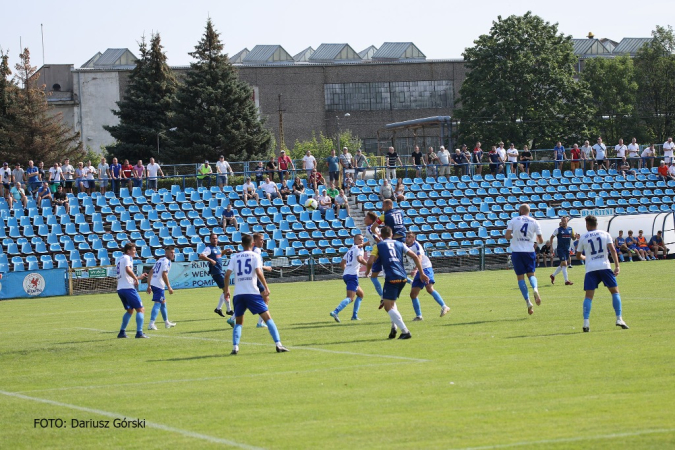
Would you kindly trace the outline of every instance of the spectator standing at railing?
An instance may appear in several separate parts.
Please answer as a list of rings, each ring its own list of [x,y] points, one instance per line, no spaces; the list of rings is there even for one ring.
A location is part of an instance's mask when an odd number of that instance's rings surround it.
[[[88,185],[86,178],[86,170],[82,162],[79,162],[75,171],[75,179],[76,185],[78,192],[86,192]]]
[[[65,187],[64,191],[72,193],[72,189],[74,176],[74,167],[70,163],[69,159],[66,158],[61,168],[63,176],[62,178],[64,181]]]
[[[561,171],[563,170],[563,166],[564,162],[567,158],[564,147],[561,142],[557,142],[556,146],[554,148],[554,155],[553,155],[555,163],[555,168]]]
[[[263,182],[265,171],[265,169],[262,161],[259,161],[254,171],[255,176],[256,180],[256,183],[259,183]]]
[[[242,193],[244,198],[244,202],[247,203],[249,199],[254,199],[259,202],[259,197],[256,191],[256,186],[252,182],[250,177],[247,177],[245,182],[242,186]]]
[[[102,157],[100,162],[97,167],[98,171],[98,176],[100,187],[101,194],[105,194],[110,176],[109,166],[106,161],[105,157]],[[152,162],[152,157],[151,160]]]
[[[133,180],[133,167],[130,163],[128,159],[124,159],[124,163],[122,166],[122,179],[127,181],[127,187],[130,192],[132,190]]]
[[[414,150],[411,154],[409,160],[409,164],[414,165],[416,172],[416,177],[419,178],[422,176],[422,168],[424,164],[424,156],[420,150],[419,146],[415,146]]]
[[[331,155],[326,158],[326,160],[328,167],[329,178],[329,182],[339,182],[340,161],[340,157],[336,156],[336,152],[333,148],[331,151]]]
[[[11,188],[12,182],[12,172],[9,168],[8,162],[4,162],[1,170],[0,168],[0,180],[2,183],[2,197],[4,198],[8,196]]]
[[[503,172],[503,161],[498,152],[496,147],[494,145],[491,150],[488,154],[488,158],[490,162],[489,166],[492,175],[494,176],[498,174]]]
[[[386,179],[392,179],[397,177],[396,170],[398,166],[402,166],[403,164],[399,156],[395,150],[393,146],[390,146],[386,155]]]
[[[509,148],[507,151],[507,155],[508,163],[510,164],[512,173],[516,173],[517,171],[518,159],[519,154],[517,149],[515,148],[515,144],[511,143]]]
[[[666,159],[666,162],[669,163],[673,162],[673,153],[675,149],[675,144],[672,137],[668,137],[666,142],[663,145],[664,159]]]
[[[312,171],[317,168],[316,167],[316,160],[309,150],[308,150],[302,160],[303,162],[303,168],[306,172],[308,178],[312,175]]]
[[[626,160],[627,147],[624,145],[624,141],[620,138],[617,145],[614,148],[617,160],[617,167],[621,166],[622,162]]]
[[[580,166],[581,155],[582,153],[580,148],[579,150],[578,144],[575,143],[570,151],[571,157],[571,171],[574,173]]]
[[[21,168],[21,164],[20,163],[16,163],[15,167],[12,171],[12,184],[20,183],[24,183],[26,178],[25,171]]]
[[[147,187],[152,190],[157,191],[158,187],[158,177],[157,179],[158,174],[164,178],[164,174],[159,164],[155,162],[154,158],[151,157],[149,163],[146,168],[147,176]]]
[[[504,143],[500,141],[498,144],[497,151],[503,163],[505,163],[507,160],[506,155],[506,151],[504,147]]]
[[[292,189],[292,193],[298,197],[304,193],[305,189],[305,187],[300,178],[296,176],[295,181],[293,184]]]
[[[120,165],[117,158],[115,157],[110,165],[111,184],[111,188],[114,193],[119,194],[122,176],[122,165]]]
[[[219,160],[216,164],[217,172],[217,183],[218,187],[222,190],[224,186],[228,186],[228,174],[234,174],[233,170],[229,164],[225,159],[224,155],[220,155]]]
[[[438,164],[439,164],[438,171],[438,176],[446,176],[450,175],[450,161],[451,157],[450,153],[444,146],[440,146],[439,151],[437,154]]]
[[[342,168],[342,179],[344,179],[348,170],[351,170],[353,167],[353,154],[352,156],[347,147],[344,147],[340,156],[339,161]],[[336,185],[339,185],[339,182],[336,182]]]
[[[474,165],[475,175],[482,175],[482,163],[483,153],[480,142],[476,142],[476,144],[473,150],[471,157],[471,161]]]
[[[462,149],[457,148],[452,156],[452,163],[454,166],[454,172],[455,176],[467,175],[468,164],[465,154],[460,150]]]
[[[53,166],[49,170],[49,177],[48,177],[53,194],[56,192],[58,186],[62,184],[63,174],[61,167],[59,167],[59,163],[55,162]]]
[[[426,155],[425,159],[427,170],[427,176],[431,177],[436,178],[438,174],[439,159],[433,148],[434,147],[429,147]]]
[[[31,194],[35,189],[39,188],[40,184],[39,171],[37,167],[34,164],[32,160],[28,160],[28,166],[25,171],[25,175],[27,178],[27,185],[26,187],[29,194]]]
[[[650,166],[650,170],[653,169],[654,160],[656,155],[656,151],[653,143],[646,147],[641,154],[642,168],[646,168],[648,162]]]
[[[289,173],[289,169],[295,172],[295,167],[293,162],[291,158],[287,156],[285,150],[282,149],[279,156],[278,161],[278,165],[280,181],[283,185],[286,180],[290,180],[291,175]]]
[[[593,146],[593,150],[595,154],[597,166],[599,170],[602,165],[607,171],[609,168],[609,161],[607,157],[605,144],[602,141],[602,137],[597,137],[597,143]]]
[[[91,160],[88,160],[86,164],[86,168],[87,184],[88,188],[87,189],[89,195],[91,195],[96,186],[95,176],[96,170],[94,166],[92,165]]]
[[[203,186],[208,188],[210,187],[211,175],[213,172],[208,160],[206,160],[203,164],[199,166],[197,173],[197,183],[198,187]]]
[[[142,181],[145,174],[145,168],[142,162],[142,160],[138,160],[136,165],[132,169],[133,183],[133,187],[142,187]]]
[[[271,156],[269,162],[268,160],[265,166],[267,175],[270,179],[270,180],[274,181],[274,174],[275,174],[277,170],[277,166],[275,157]]]
[[[586,140],[581,148],[581,158],[584,163],[584,170],[593,170],[594,165],[595,155],[593,148],[590,144],[588,140]]]
[[[38,170],[40,183],[47,181],[48,181],[47,175],[45,170],[44,169],[44,163],[45,162],[41,161],[38,164]]]
[[[355,178],[360,179],[365,178],[365,168],[370,167],[367,158],[362,154],[362,150],[358,149],[354,159],[355,174]],[[362,173],[364,175],[358,175]]]
[[[633,161],[634,167],[639,167],[640,148],[637,143],[636,138],[632,138],[631,142],[627,147],[627,156],[629,160]]]

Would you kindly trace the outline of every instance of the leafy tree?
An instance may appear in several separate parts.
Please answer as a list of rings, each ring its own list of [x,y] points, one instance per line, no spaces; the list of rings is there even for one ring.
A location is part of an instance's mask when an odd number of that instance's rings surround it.
[[[10,107],[11,102],[16,98],[16,90],[18,89],[14,81],[10,78],[11,74],[11,70],[9,64],[9,58],[6,52],[0,50],[0,153],[6,154],[11,146],[9,136],[9,132],[11,128]]]
[[[346,146],[350,149],[350,153],[354,155],[361,144],[361,140],[349,130],[345,130],[340,133],[339,139],[340,143],[336,148],[336,140],[320,133],[318,137],[313,132],[311,139],[301,141],[297,139],[291,151],[287,154],[295,161],[301,160],[309,149],[317,161],[319,170],[327,170],[326,158],[331,155],[331,150],[335,149],[338,157],[342,152],[342,148]],[[295,166],[301,168],[301,164]]]
[[[640,48],[635,58],[635,72],[638,85],[637,98],[637,105],[638,113],[651,138],[658,142],[664,142],[667,137],[672,135],[675,119],[675,54],[675,37],[672,27],[658,27],[652,32],[653,40],[649,43]]]
[[[629,142],[633,136],[640,138],[640,142],[647,138],[642,135],[634,136],[640,132],[636,129],[635,107],[638,85],[636,81],[633,61],[628,55],[615,58],[597,58],[587,60],[580,78],[588,84],[596,111],[596,116],[592,119],[591,126],[607,143],[616,143],[620,137]]]
[[[148,159],[151,155],[156,158],[168,156],[168,152],[162,152],[161,148],[170,145],[171,133],[167,133],[170,127],[171,108],[178,85],[176,78],[167,64],[167,59],[162,47],[160,35],[156,33],[151,36],[149,49],[143,36],[139,45],[140,58],[130,75],[128,88],[123,99],[117,103],[119,110],[112,111],[120,120],[118,125],[104,127],[117,141],[114,145],[108,146],[107,151],[110,156],[133,161],[140,159]],[[161,136],[162,145],[158,151],[158,140]]]
[[[559,140],[569,144],[587,134],[586,125],[594,110],[585,82],[576,82],[574,78],[577,59],[574,54],[570,36],[559,35],[557,24],[550,24],[539,17],[528,12],[523,16],[498,17],[489,34],[480,36],[473,47],[466,49],[463,55],[469,72],[460,90],[460,107],[454,114],[460,121],[459,130],[460,140],[466,142],[480,141],[490,143],[501,140],[514,142],[518,145],[527,144],[534,148],[552,146]]]
[[[172,160],[176,162],[194,162],[206,159],[215,160],[222,153],[229,160],[244,160],[267,159],[270,153],[271,134],[265,127],[253,100],[253,92],[249,85],[239,79],[237,72],[223,52],[223,45],[220,40],[220,36],[209,19],[203,36],[190,55],[197,60],[191,64],[184,82],[179,88],[174,108],[175,115],[172,123],[177,129],[174,135],[175,146],[172,150]]]
[[[24,162],[30,159],[36,161],[45,161],[48,166],[55,162],[69,157],[75,159],[83,153],[79,135],[62,122],[61,114],[53,114],[46,100],[45,86],[39,84],[39,76],[35,67],[30,64],[30,51],[26,48],[20,55],[20,62],[15,65],[16,75],[15,80],[8,85],[5,81],[3,96],[7,95],[3,101],[4,105],[2,139],[7,144],[0,148],[0,159]],[[8,66],[4,56],[1,68],[4,80],[8,75]]]

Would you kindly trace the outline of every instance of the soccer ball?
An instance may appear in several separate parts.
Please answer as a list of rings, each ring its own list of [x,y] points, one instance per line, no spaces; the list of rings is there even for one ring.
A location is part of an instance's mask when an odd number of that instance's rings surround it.
[[[305,208],[311,211],[316,210],[318,207],[318,203],[315,199],[311,198],[310,198],[306,200],[305,204]]]

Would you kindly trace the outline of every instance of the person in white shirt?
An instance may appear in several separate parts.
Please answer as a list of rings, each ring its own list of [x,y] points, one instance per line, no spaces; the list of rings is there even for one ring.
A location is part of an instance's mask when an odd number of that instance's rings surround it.
[[[675,163],[671,163],[668,169],[668,174],[671,179],[671,180],[675,180]]]
[[[668,137],[667,140],[663,145],[664,159],[667,163],[673,162],[673,153],[675,149],[675,144],[672,137]]]
[[[85,167],[86,171],[87,180],[88,188],[88,194],[91,195],[96,186],[95,177],[96,172],[97,172],[96,168],[92,165],[90,160],[88,160]]]
[[[640,148],[638,144],[637,143],[636,138],[632,138],[632,139],[631,143],[627,146],[627,157],[637,163],[639,161],[640,153]],[[635,167],[637,167],[640,165],[638,164],[631,164]]]
[[[606,157],[606,146],[602,142],[602,137],[597,137],[597,143],[593,146],[593,150],[596,156],[596,161],[598,168],[603,165],[606,170],[610,169],[609,168],[609,161]]]
[[[261,184],[261,188],[268,200],[272,201],[274,199],[279,197],[279,191],[276,183],[270,180],[269,176],[264,179],[266,180]]]
[[[438,176],[445,176],[450,175],[450,153],[444,146],[440,146],[439,150],[436,154],[439,161],[440,166],[438,168]]]
[[[228,186],[228,174],[234,174],[233,170],[227,161],[225,161],[224,155],[221,155],[218,162],[216,163],[217,171],[217,183],[222,190],[223,186]]]
[[[404,256],[412,278],[410,296],[416,316],[412,321],[419,321],[423,320],[420,303],[418,298],[419,294],[423,288],[428,292],[441,307],[440,317],[443,317],[451,310],[444,302],[440,294],[434,288],[435,281],[432,264],[425,251],[422,245],[416,241],[416,234],[409,230],[406,234],[405,245],[416,254],[420,261],[424,273],[429,279],[428,283],[423,283],[420,278],[420,274],[407,256]]]
[[[584,319],[583,332],[590,332],[589,318],[593,299],[595,291],[601,282],[607,287],[612,295],[612,302],[616,315],[616,326],[626,329],[630,329],[622,318],[622,303],[616,279],[620,272],[619,260],[612,237],[607,231],[597,230],[597,218],[591,214],[585,218],[587,233],[581,236],[578,242],[576,253],[578,259],[584,261],[586,271],[584,283],[585,297],[583,304],[583,315]],[[610,253],[615,266],[612,272],[608,257]]]
[[[250,177],[246,177],[246,182],[242,186],[242,193],[244,198],[244,202],[247,203],[249,199],[254,199],[259,202],[259,196],[256,190],[256,186],[252,182]]]
[[[63,164],[61,168],[63,174],[63,178],[65,182],[65,191],[72,193],[73,182],[74,178],[75,170],[73,166],[70,163],[69,159],[65,159]]]
[[[165,328],[170,328],[175,326],[176,324],[168,320],[168,312],[166,307],[165,288],[168,288],[169,294],[173,295],[173,290],[170,283],[168,275],[171,268],[171,264],[174,258],[175,247],[172,245],[165,247],[165,255],[157,261],[151,270],[149,275],[150,281],[147,288],[147,293],[153,295],[152,300],[154,304],[151,312],[151,316],[148,330],[157,330],[155,322],[160,310],[165,323]]]
[[[364,293],[361,287],[359,286],[358,275],[362,265],[364,266],[368,263],[364,258],[364,252],[362,248],[363,240],[363,235],[359,234],[354,237],[354,245],[345,254],[339,265],[343,270],[343,280],[346,286],[346,296],[330,314],[330,315],[336,322],[341,323],[338,314],[353,301],[354,305],[351,320],[360,320],[358,317],[358,312]]]
[[[529,216],[530,208],[528,204],[522,204],[519,208],[519,216],[511,219],[508,223],[505,236],[510,242],[512,264],[518,280],[518,285],[526,302],[528,310],[528,314],[533,314],[533,306],[529,299],[528,288],[523,276],[527,275],[534,294],[536,305],[541,305],[541,297],[538,290],[538,285],[536,277],[534,276],[536,264],[536,254],[534,250],[534,244],[535,240],[540,246],[544,242],[540,225],[535,219]]]
[[[9,168],[8,162],[4,162],[1,170],[0,171],[0,180],[2,183],[2,197],[8,197],[10,192],[12,181],[12,172]]]
[[[511,143],[509,148],[506,153],[508,161],[511,165],[511,171],[512,173],[516,173],[517,169],[518,157],[518,151],[515,147],[515,144]]]
[[[332,200],[327,194],[325,190],[322,190],[319,194],[316,200],[317,200],[318,204],[318,209],[321,211],[326,211],[326,210],[331,208],[332,206]]]
[[[316,159],[311,155],[311,151],[308,150],[302,160],[303,162],[303,169],[306,171],[308,179],[312,175],[312,170],[316,168]]]
[[[109,166],[105,158],[101,158],[101,161],[98,166],[98,175],[101,193],[105,194],[110,176]]]
[[[163,172],[159,164],[155,162],[154,158],[151,157],[147,166],[146,167],[146,172],[147,178],[148,188],[157,191],[158,185],[157,175],[160,174],[160,176],[164,177]]]
[[[594,164],[595,155],[593,149],[588,140],[586,140],[581,148],[581,159],[584,160],[584,170],[593,170]]]
[[[627,148],[624,144],[624,140],[620,138],[617,145],[616,145],[614,149],[616,154],[617,162],[617,167],[622,165],[621,164],[626,161],[626,158]]]
[[[55,162],[53,167],[49,168],[49,181],[53,191],[55,192],[58,185],[61,185],[63,177],[62,167],[59,167],[59,162]]]
[[[641,156],[641,167],[646,168],[648,162],[650,165],[650,170],[653,168],[656,152],[654,144],[652,143],[642,151]]]
[[[149,338],[143,333],[144,311],[142,301],[136,289],[138,287],[139,281],[145,279],[148,274],[144,273],[138,278],[133,271],[133,259],[136,255],[136,244],[129,242],[123,247],[123,255],[118,258],[116,262],[117,292],[125,310],[118,338],[127,338],[126,332],[126,328],[132,316],[134,309],[136,312],[136,319],[137,329],[136,338]]]
[[[239,351],[239,346],[244,318],[244,313],[248,310],[255,315],[259,315],[264,320],[276,346],[276,352],[288,352],[287,348],[282,345],[277,327],[269,313],[268,308],[258,287],[258,280],[263,285],[264,289],[263,295],[269,295],[270,293],[262,268],[263,266],[262,259],[259,255],[252,251],[253,239],[251,235],[245,234],[242,238],[241,244],[243,248],[242,252],[237,253],[231,257],[227,271],[225,275],[226,283],[225,295],[229,297],[229,288],[233,273],[235,286],[233,299],[235,319],[236,323],[233,328],[233,349],[230,355],[237,355]]]
[[[344,190],[339,188],[339,192],[338,196],[336,196],[335,200],[336,214],[338,214],[341,208],[345,208],[348,216],[350,215],[350,209],[347,196],[346,197]]]
[[[502,160],[502,161],[506,162],[507,160],[506,155],[506,151],[504,147],[504,143],[503,142],[499,142],[497,150],[497,152]]]

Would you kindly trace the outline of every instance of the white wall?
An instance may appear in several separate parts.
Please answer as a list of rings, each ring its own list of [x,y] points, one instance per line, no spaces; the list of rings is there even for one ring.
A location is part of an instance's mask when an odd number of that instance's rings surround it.
[[[117,108],[116,102],[120,100],[119,93],[119,82],[118,71],[82,71],[73,73],[74,92],[79,100],[79,107],[76,107],[75,114],[76,121],[75,129],[82,132],[82,143],[96,151],[100,152],[100,146],[114,144],[114,138],[101,126],[106,125],[115,125],[119,123],[118,118],[112,114],[112,110]]]

